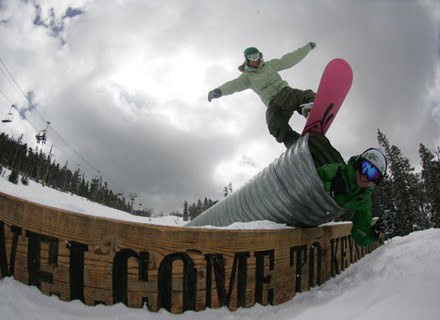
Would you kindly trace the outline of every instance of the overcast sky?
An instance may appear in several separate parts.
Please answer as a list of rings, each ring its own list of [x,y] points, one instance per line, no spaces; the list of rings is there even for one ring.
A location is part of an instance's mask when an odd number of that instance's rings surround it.
[[[268,132],[265,122],[265,106],[251,90],[207,102],[208,91],[240,75],[237,66],[243,62],[243,49],[254,45],[263,52],[266,60],[279,57],[311,41],[318,45],[301,63],[281,73],[291,87],[316,90],[323,69],[330,59],[341,56],[351,64],[354,74],[352,88],[328,134],[335,147],[347,158],[377,144],[377,128],[384,132],[391,143],[398,146],[415,167],[419,166],[418,150],[420,142],[431,148],[440,146],[440,5],[438,1],[385,0],[306,0],[302,1],[280,0],[224,0],[218,1],[200,0],[38,1],[0,0],[0,57],[2,61],[0,77],[0,117],[8,114],[11,102],[16,105],[27,121],[17,115],[12,123],[0,125],[1,130],[18,137],[22,133],[30,146],[35,147],[35,132],[46,127],[44,121],[51,121],[47,145],[43,147],[47,154],[51,145],[57,162],[64,164],[67,159],[74,169],[78,163],[86,174],[102,173],[105,180],[112,180],[111,188],[139,194],[137,205],[165,212],[182,209],[185,200],[191,203],[206,196],[213,199],[221,199],[224,186],[231,182],[236,189],[286,150]],[[293,127],[300,132],[306,120],[296,113],[290,121]],[[31,108],[19,89],[27,95],[42,117]],[[15,80],[7,77],[9,71]]]

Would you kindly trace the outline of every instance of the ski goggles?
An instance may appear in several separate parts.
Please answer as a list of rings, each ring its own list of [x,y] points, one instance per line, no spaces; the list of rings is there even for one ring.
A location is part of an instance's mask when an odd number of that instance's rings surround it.
[[[382,174],[379,169],[375,167],[372,163],[367,160],[363,159],[360,164],[359,168],[360,174],[366,176],[368,181],[372,182],[376,182],[377,181],[381,178]]]
[[[252,61],[256,61],[262,58],[262,54],[259,52],[255,52],[253,53],[248,55],[247,58],[248,60]]]

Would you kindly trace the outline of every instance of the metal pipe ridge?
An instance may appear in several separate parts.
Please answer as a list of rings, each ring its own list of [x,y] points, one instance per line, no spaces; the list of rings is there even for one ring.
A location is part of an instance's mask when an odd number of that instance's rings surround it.
[[[257,174],[239,189],[204,212],[193,220],[186,224],[186,226],[215,226],[222,227],[237,222],[248,222],[262,220],[266,220],[291,226],[308,227],[316,226],[330,221],[345,212],[324,189],[315,167],[308,143],[309,135],[299,138],[299,140],[282,154],[272,163]]]

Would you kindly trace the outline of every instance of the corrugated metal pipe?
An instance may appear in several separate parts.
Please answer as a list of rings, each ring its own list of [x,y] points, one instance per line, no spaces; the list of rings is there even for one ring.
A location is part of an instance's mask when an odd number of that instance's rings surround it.
[[[185,225],[188,226],[227,226],[235,222],[248,222],[262,220],[272,221],[278,223],[284,223],[290,226],[315,226],[330,221],[345,212],[324,189],[316,170],[317,160],[311,157],[310,147],[320,155],[321,160],[330,154],[330,158],[336,158],[318,142],[309,147],[309,135],[302,137],[290,148],[271,164],[256,175],[238,190],[225,198]],[[343,161],[338,152],[328,144],[336,152],[338,161]],[[335,160],[327,161],[322,162],[330,162]]]

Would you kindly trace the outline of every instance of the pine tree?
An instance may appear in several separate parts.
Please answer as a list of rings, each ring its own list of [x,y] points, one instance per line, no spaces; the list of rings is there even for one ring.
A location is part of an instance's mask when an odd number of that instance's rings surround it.
[[[196,209],[197,213],[197,216],[201,214],[204,210],[204,207],[202,201],[199,199],[197,203]]]
[[[188,221],[189,219],[188,203],[186,200],[184,203],[183,218],[184,221]]]
[[[402,236],[406,235],[415,230],[421,229],[426,223],[427,219],[420,210],[423,205],[420,198],[419,191],[420,186],[418,178],[414,172],[414,168],[410,166],[409,160],[403,156],[399,148],[394,145],[390,146],[387,138],[382,132],[378,131],[378,140],[380,144],[384,149],[387,157],[391,183],[389,193],[389,209],[391,213],[396,215],[395,224],[396,227],[395,234]]]
[[[229,195],[233,193],[233,187],[231,182],[227,185],[229,186],[225,186],[224,189],[224,196],[225,198]]]
[[[440,159],[435,160],[434,154],[430,151],[422,144],[420,144],[419,152],[422,164],[422,177],[426,191],[427,196],[430,207],[429,209],[430,213],[432,226],[437,228],[440,227],[440,191],[438,187],[440,184]]]
[[[19,174],[17,170],[15,169],[13,169],[10,174],[8,180],[10,182],[16,184],[18,184],[19,176]]]
[[[73,175],[71,184],[70,191],[71,192],[75,194],[79,194],[80,187],[81,181],[81,174],[79,166],[78,166]]]
[[[27,175],[22,175],[21,180],[22,184],[26,186],[29,184],[29,179]]]
[[[374,217],[378,217],[383,214],[385,210],[389,210],[393,216],[396,212],[393,209],[393,200],[392,187],[393,183],[389,177],[385,175],[385,177],[380,184],[376,189],[372,195],[371,202],[372,207],[371,208]]]
[[[194,220],[198,215],[196,203],[195,205],[194,203],[190,205],[188,211],[189,209],[189,216],[191,220]]]

